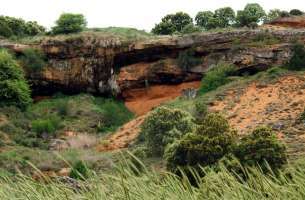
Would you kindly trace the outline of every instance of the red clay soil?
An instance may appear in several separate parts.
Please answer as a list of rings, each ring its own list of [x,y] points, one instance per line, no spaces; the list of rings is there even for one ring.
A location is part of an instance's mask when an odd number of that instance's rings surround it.
[[[221,111],[227,116],[232,126],[236,128],[241,133],[246,133],[258,126],[272,124],[282,121],[286,121],[296,119],[304,109],[305,105],[305,80],[303,77],[287,76],[278,80],[276,83],[264,85],[257,83],[253,83],[244,88],[242,92],[233,90],[227,93],[225,99],[212,103],[215,104],[209,108],[213,111]]]
[[[177,85],[160,85],[152,86],[146,89],[136,89],[130,90],[124,93],[124,97],[127,99],[125,103],[128,109],[135,113],[138,117],[123,126],[115,133],[106,138],[105,143],[97,146],[96,150],[101,152],[106,151],[110,151],[122,149],[128,147],[128,145],[134,141],[138,135],[140,130],[140,126],[143,122],[145,118],[147,113],[155,107],[159,106],[161,104],[174,99],[179,96],[181,96],[182,89],[193,88],[199,88],[201,82],[199,81],[184,83]]]
[[[133,89],[126,91],[122,94],[125,99],[125,104],[127,108],[138,116],[145,114],[154,108],[166,102],[174,99],[181,95],[181,94],[184,89],[191,88],[197,89],[200,85],[200,81],[193,81],[195,82],[190,82],[182,83],[178,85],[160,85],[150,86],[149,88]]]
[[[295,16],[279,18],[274,20],[269,23],[268,24],[276,26],[286,27],[295,28],[305,28],[305,16],[303,15],[301,16]]]

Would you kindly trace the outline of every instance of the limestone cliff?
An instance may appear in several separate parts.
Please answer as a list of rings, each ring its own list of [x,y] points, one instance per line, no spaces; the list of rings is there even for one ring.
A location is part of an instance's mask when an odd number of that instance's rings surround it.
[[[280,30],[259,30],[238,30],[223,32],[205,33],[183,36],[173,36],[159,37],[138,41],[126,41],[112,37],[99,37],[95,35],[83,34],[78,36],[61,38],[55,37],[44,38],[40,43],[32,46],[32,47],[41,49],[46,55],[48,59],[48,63],[44,70],[40,72],[28,74],[34,90],[40,93],[48,93],[54,91],[61,91],[70,93],[87,92],[102,94],[113,92],[118,93],[123,90],[138,87],[143,87],[147,84],[177,83],[185,81],[199,80],[205,71],[218,62],[226,62],[234,64],[240,72],[247,72],[251,73],[259,70],[263,70],[271,66],[278,65],[282,65],[287,62],[291,55],[290,47],[293,40],[305,41],[305,31],[288,29]],[[185,71],[180,69],[175,60],[178,56],[180,52],[190,48],[194,49],[196,57],[202,60],[201,64]],[[18,53],[22,53],[22,49],[29,47],[29,45],[19,45],[8,43],[2,41],[0,46],[11,49]]]

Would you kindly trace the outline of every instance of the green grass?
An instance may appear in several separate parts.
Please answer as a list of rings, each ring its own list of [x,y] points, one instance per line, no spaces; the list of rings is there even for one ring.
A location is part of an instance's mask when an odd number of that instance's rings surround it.
[[[124,39],[137,40],[142,39],[146,39],[152,37],[154,35],[143,30],[139,30],[134,28],[116,27],[108,27],[106,28],[92,28],[88,30],[96,32],[103,34],[106,34],[116,36]]]
[[[17,144],[29,147],[38,147],[46,150],[49,140],[61,134],[66,131],[72,131],[77,133],[96,134],[103,134],[114,131],[119,127],[133,118],[133,114],[128,110],[122,102],[112,99],[99,97],[95,97],[90,95],[81,94],[74,96],[56,96],[46,100],[41,101],[30,106],[27,110],[23,112],[16,108],[12,107],[8,107],[0,108],[0,117],[3,115],[7,122],[0,125],[0,130],[3,134],[8,136],[12,141],[12,145]]]
[[[24,44],[38,44],[42,42],[44,40],[49,40],[47,39],[54,40],[52,39],[58,40],[77,39],[77,38],[90,37],[99,38],[104,40],[105,39],[111,41],[119,40],[126,41],[134,41],[147,39],[151,38],[155,38],[156,36],[143,30],[139,30],[134,28],[116,27],[109,27],[105,28],[91,28],[79,33],[67,34],[53,35],[55,36],[49,35],[41,35],[30,37],[13,38],[12,41]]]
[[[84,199],[97,200],[104,199],[141,200],[162,199],[166,200],[187,199],[194,200],[201,199],[214,200],[218,199],[247,200],[275,199],[279,200],[300,199],[305,199],[305,174],[304,161],[297,165],[292,165],[277,176],[271,173],[267,175],[261,173],[259,169],[251,168],[244,172],[247,179],[245,180],[241,179],[233,173],[224,168],[217,172],[210,169],[204,169],[206,175],[203,179],[196,178],[198,187],[194,187],[185,177],[181,178],[167,173],[159,174],[142,166],[142,170],[139,172],[135,166],[126,161],[127,163],[116,166],[114,172],[91,175],[86,181],[78,181],[77,184],[68,184],[55,179],[51,180],[45,177],[45,181],[38,182],[27,176],[19,175],[12,178],[8,178],[4,175],[0,175],[0,198],[4,200],[21,199],[51,200],[64,199]],[[143,164],[137,163],[141,166]]]

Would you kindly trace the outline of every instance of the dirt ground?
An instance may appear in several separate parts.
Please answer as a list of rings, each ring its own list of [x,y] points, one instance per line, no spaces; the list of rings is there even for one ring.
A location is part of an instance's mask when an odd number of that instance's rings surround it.
[[[232,126],[234,127],[242,133],[244,133],[259,125],[271,125],[276,126],[277,124],[296,119],[305,108],[305,79],[291,76],[280,78],[276,83],[265,85],[258,83],[252,83],[241,91],[232,91],[228,92],[223,100],[214,102],[210,108],[212,111],[223,112],[228,118]]]
[[[240,91],[238,90],[228,91],[223,100],[215,101],[210,108],[211,110],[223,113],[228,119],[231,125],[241,134],[245,134],[250,133],[256,126],[266,125],[272,128],[277,133],[278,137],[284,141],[287,145],[288,151],[288,155],[292,158],[297,158],[305,155],[305,123],[298,120],[300,114],[304,111],[305,105],[305,77],[287,76],[281,78],[275,83],[266,85],[258,83],[252,83]]]
[[[183,90],[186,89],[191,88],[198,89],[200,85],[200,81],[193,81],[195,82],[190,82],[182,83],[178,85],[159,85],[151,86],[148,88],[134,89],[126,91],[123,95],[125,98],[125,104],[127,108],[138,116],[145,114],[154,108],[166,102],[174,99],[181,95]]]
[[[138,135],[140,130],[140,126],[144,120],[147,113],[156,107],[166,102],[174,99],[181,95],[183,90],[188,88],[192,88],[197,89],[200,85],[200,81],[193,82],[189,82],[176,85],[160,85],[152,86],[148,88],[130,90],[124,93],[125,99],[125,103],[126,107],[137,115],[137,118],[129,122],[120,128],[118,131],[106,138],[105,143],[97,146],[96,149],[99,151],[111,151],[120,149],[125,148],[132,142],[133,142]]]

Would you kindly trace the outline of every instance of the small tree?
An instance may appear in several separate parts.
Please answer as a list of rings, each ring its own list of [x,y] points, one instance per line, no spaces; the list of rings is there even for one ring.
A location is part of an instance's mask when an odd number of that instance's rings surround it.
[[[289,15],[299,16],[304,14],[304,12],[298,9],[292,9],[289,13],[291,14]]]
[[[31,96],[31,92],[28,84],[24,77],[23,72],[21,68],[9,53],[5,50],[0,50],[0,97],[1,101],[0,102],[0,106],[10,106],[8,105],[16,106],[22,109],[26,108],[32,101]]]
[[[163,35],[168,34],[172,34],[175,32],[181,32],[184,27],[192,23],[193,23],[193,21],[191,17],[186,13],[180,12],[175,13],[177,14],[170,14],[163,17],[161,23],[155,25],[155,26],[152,30],[153,33],[157,34],[161,34]]]
[[[286,149],[284,145],[277,138],[274,132],[270,128],[264,127],[260,127],[255,129],[252,133],[244,137],[236,149],[236,155],[239,159],[242,164],[246,166],[254,166],[258,165],[264,169],[262,170],[267,170],[266,161],[272,169],[275,170],[280,169],[283,165],[287,163]]]
[[[196,24],[196,25],[204,28],[207,29],[207,25],[209,20],[210,19],[214,17],[214,13],[210,11],[201,11],[200,13],[199,11],[195,18]]]
[[[265,23],[269,22],[278,18],[282,16],[281,15],[282,11],[278,9],[274,9],[270,10],[264,20]]]
[[[206,11],[200,12],[196,15],[195,20],[197,25],[204,28],[208,30],[210,29],[219,28],[223,28],[231,26],[235,21],[235,13],[233,9],[229,7],[223,7],[225,8],[221,8],[214,11],[216,12],[214,13],[210,11]]]
[[[220,28],[224,28],[229,26],[233,24],[235,21],[235,14],[234,10],[230,7],[226,7],[215,10],[215,12],[214,17],[218,19],[219,21],[218,27]]]
[[[167,107],[160,107],[155,110],[151,112],[149,116],[147,117],[142,125],[140,134],[143,135],[145,141],[148,149],[150,150],[152,154],[157,155],[163,155],[164,150],[165,146],[189,132],[193,132],[194,125],[192,121],[193,120],[189,114],[180,110],[165,108]]]
[[[248,26],[252,23],[258,23],[262,21],[265,18],[266,14],[264,10],[259,4],[255,3],[251,4],[247,4],[243,11],[241,10],[237,12],[237,16],[236,21],[237,19],[237,24],[242,27],[243,26]]]
[[[177,172],[178,168],[184,168],[190,166],[195,167],[201,166],[203,167],[216,164],[223,156],[229,153],[233,152],[236,142],[236,135],[235,131],[231,130],[227,120],[222,116],[218,114],[208,114],[204,119],[201,125],[197,129],[194,133],[190,133],[184,136],[166,148],[165,157],[167,161],[167,167],[172,171]]]
[[[87,23],[85,18],[84,15],[80,14],[65,13],[63,14],[62,14],[56,22],[56,26],[52,28],[52,33],[55,34],[62,34],[77,33],[83,31],[86,27]]]

